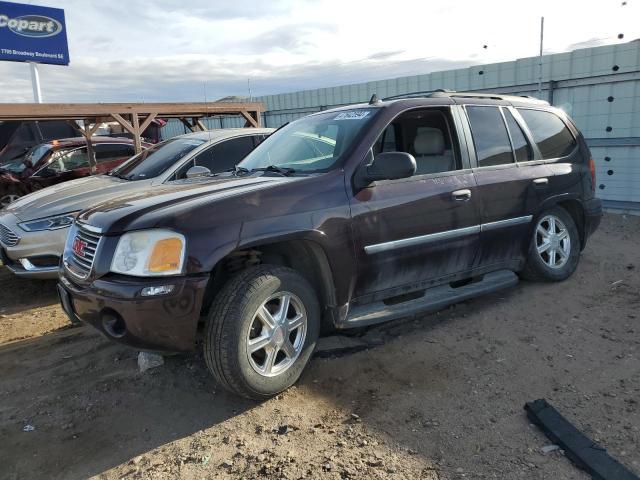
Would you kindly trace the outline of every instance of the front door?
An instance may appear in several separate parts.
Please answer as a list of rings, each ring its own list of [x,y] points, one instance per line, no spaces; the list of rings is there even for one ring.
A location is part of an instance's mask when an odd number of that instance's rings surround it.
[[[351,204],[358,273],[354,290],[354,299],[364,302],[390,297],[423,289],[436,283],[443,283],[470,269],[477,254],[479,243],[479,211],[475,182],[464,147],[460,149],[455,107],[441,108],[422,108],[402,113],[383,131],[370,152],[370,156],[387,151],[402,151],[412,154],[416,160],[417,170],[412,177],[398,180],[378,181],[354,193]]]

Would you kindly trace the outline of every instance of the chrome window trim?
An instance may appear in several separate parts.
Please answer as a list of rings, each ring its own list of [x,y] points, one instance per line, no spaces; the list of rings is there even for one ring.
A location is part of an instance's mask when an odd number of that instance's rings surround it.
[[[485,231],[490,231],[506,227],[529,223],[533,220],[533,215],[523,216],[466,227],[450,230],[414,237],[410,237],[402,239],[365,246],[364,249],[367,254],[374,254],[382,252],[411,246],[420,245],[476,234]]]

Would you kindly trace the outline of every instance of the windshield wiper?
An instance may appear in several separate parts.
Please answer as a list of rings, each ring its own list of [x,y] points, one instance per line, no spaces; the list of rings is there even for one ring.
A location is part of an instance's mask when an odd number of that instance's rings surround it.
[[[234,173],[234,175],[251,173],[250,172],[250,170],[244,167],[241,167],[237,165],[232,168],[226,171],[228,171]]]
[[[255,168],[251,170],[251,172],[255,171],[259,171],[272,172],[278,173],[284,176],[289,176],[295,173],[295,169],[288,167],[281,167],[274,165],[268,165],[270,166],[259,168]]]

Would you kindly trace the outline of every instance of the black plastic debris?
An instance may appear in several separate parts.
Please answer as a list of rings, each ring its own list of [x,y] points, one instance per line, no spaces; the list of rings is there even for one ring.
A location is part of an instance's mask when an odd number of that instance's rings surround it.
[[[544,398],[535,401],[526,403],[525,410],[530,421],[539,427],[552,442],[558,445],[565,451],[565,455],[578,467],[586,471],[596,480],[640,480],[640,478],[608,454],[606,449],[584,435],[567,420],[552,406]]]

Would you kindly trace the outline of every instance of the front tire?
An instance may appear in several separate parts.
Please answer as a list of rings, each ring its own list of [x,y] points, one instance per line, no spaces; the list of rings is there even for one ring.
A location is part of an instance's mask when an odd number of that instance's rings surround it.
[[[293,269],[271,265],[262,265],[245,270],[229,281],[214,299],[206,325],[204,341],[204,355],[207,366],[217,380],[224,388],[244,397],[260,400],[268,398],[288,388],[296,382],[313,353],[320,329],[320,309],[314,289],[304,277]]]
[[[578,229],[571,215],[563,208],[557,206],[546,210],[537,218],[531,241],[526,264],[521,274],[524,278],[532,280],[555,281],[561,281],[571,276],[576,269],[579,261],[581,245]]]

